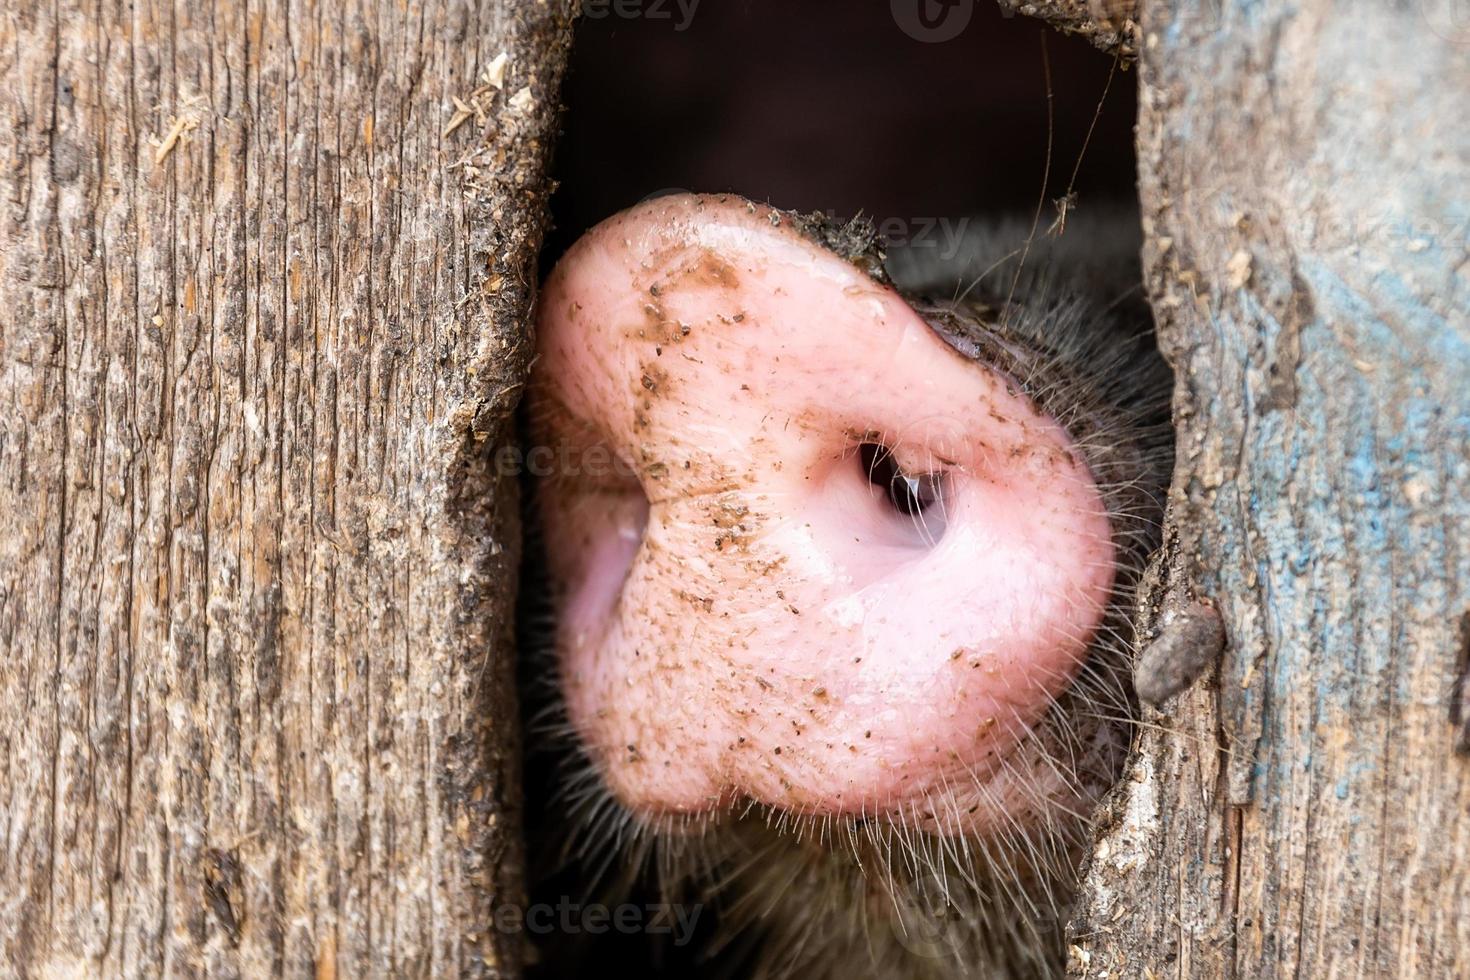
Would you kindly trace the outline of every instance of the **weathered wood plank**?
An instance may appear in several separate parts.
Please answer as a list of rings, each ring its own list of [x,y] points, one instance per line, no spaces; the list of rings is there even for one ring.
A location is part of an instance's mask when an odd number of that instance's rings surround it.
[[[417,975],[515,971],[519,941],[489,929],[493,903],[519,894],[518,786],[508,630],[518,543],[515,488],[489,465],[527,367],[524,335],[547,190],[544,177],[573,5],[560,3],[101,2],[17,4],[0,16],[0,108],[8,130],[0,176],[0,721],[0,960],[17,973]],[[483,113],[446,132],[456,104],[478,89]],[[504,52],[503,89],[482,77]]]
[[[1175,557],[1168,586],[1213,598],[1224,615],[1230,646],[1216,676],[1147,720],[1142,750],[1091,872],[1074,971],[1077,976],[1470,976],[1470,759],[1455,752],[1470,607],[1470,323],[1466,275],[1470,136],[1459,122],[1470,83],[1470,37],[1434,17],[1437,5],[1309,2],[1277,7],[1241,2],[1204,5],[1156,1],[1142,3],[1140,159],[1148,284],[1167,354],[1178,371],[1179,451],[1171,519]]]

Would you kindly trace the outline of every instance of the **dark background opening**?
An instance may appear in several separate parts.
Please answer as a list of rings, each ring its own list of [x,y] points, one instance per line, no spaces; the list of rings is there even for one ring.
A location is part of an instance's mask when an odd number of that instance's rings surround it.
[[[553,167],[560,186],[553,199],[554,228],[545,255],[551,262],[592,224],[653,194],[666,190],[731,191],[787,209],[830,211],[845,218],[861,213],[897,229],[917,229],[926,220],[1033,210],[1042,198],[1048,151],[1048,61],[1053,117],[1050,175],[1045,188],[1044,228],[1055,213],[1050,201],[1064,194],[1094,118],[1097,124],[1074,183],[1080,205],[1136,195],[1132,136],[1135,78],[1109,56],[1026,17],[1003,16],[989,0],[854,2],[843,0],[696,0],[692,15],[675,0],[586,0],[563,98],[567,109]],[[925,29],[915,11],[929,5],[932,29]]]

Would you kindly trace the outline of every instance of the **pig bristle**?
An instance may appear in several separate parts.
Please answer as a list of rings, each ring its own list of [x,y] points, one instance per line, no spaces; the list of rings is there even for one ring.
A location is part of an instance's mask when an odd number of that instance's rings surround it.
[[[548,759],[557,768],[547,813],[557,813],[556,847],[542,864],[581,866],[589,893],[614,894],[651,879],[665,899],[711,902],[720,910],[720,929],[703,955],[726,964],[729,973],[752,977],[1041,978],[1061,975],[1068,905],[1091,832],[1089,808],[1111,784],[1122,764],[1136,711],[1128,670],[1135,642],[1131,625],[1139,577],[1158,540],[1172,454],[1168,401],[1172,378],[1153,348],[1147,312],[1137,288],[1135,228],[1104,220],[1102,233],[1073,217],[1065,240],[1017,243],[1019,224],[978,235],[953,262],[899,248],[889,257],[892,278],[949,344],[1000,369],[1070,433],[1103,495],[1118,556],[1115,590],[1084,666],[1040,722],[1024,727],[1024,740],[993,775],[971,777],[967,789],[985,799],[1001,777],[1030,794],[1018,817],[982,837],[925,830],[964,826],[964,814],[894,810],[851,816],[790,812],[739,799],[713,815],[636,816],[614,800],[568,722],[558,686],[553,647],[555,595],[533,567],[522,612],[526,701],[536,708],[527,729],[534,765]],[[902,434],[873,432],[862,437],[890,447]],[[1043,770],[1053,791],[1036,791]]]

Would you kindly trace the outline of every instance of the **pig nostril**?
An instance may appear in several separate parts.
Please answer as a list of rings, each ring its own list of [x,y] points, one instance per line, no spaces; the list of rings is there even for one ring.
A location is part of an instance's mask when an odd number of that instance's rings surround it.
[[[869,483],[875,490],[881,492],[895,511],[906,517],[917,518],[932,508],[942,508],[945,485],[945,478],[943,472],[932,472],[915,475],[904,471],[888,448],[876,443],[864,443],[859,447],[858,458]]]

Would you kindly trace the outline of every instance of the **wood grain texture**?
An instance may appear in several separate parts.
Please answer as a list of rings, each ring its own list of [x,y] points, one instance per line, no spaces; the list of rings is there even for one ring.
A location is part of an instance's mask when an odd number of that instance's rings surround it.
[[[526,332],[548,185],[544,179],[572,13],[570,2],[20,1],[0,12],[0,561],[0,972],[15,976],[512,975],[519,939],[488,928],[495,903],[519,898],[518,753],[508,637],[518,539],[515,485],[490,464],[528,367]],[[500,52],[507,55],[503,88],[476,97],[484,112],[444,130]]]
[[[1217,672],[1161,713],[1148,713],[1139,757],[1116,800],[1088,881],[1071,972],[1080,977],[1470,977],[1470,759],[1456,752],[1470,593],[1470,333],[1467,249],[1470,136],[1461,121],[1470,78],[1470,36],[1435,3],[1311,2],[1273,6],[1236,0],[1207,5],[1150,0],[1142,4],[1140,155],[1147,281],[1167,355],[1177,370],[1178,459],[1171,509],[1170,590],[1212,598],[1224,616],[1229,646]]]

